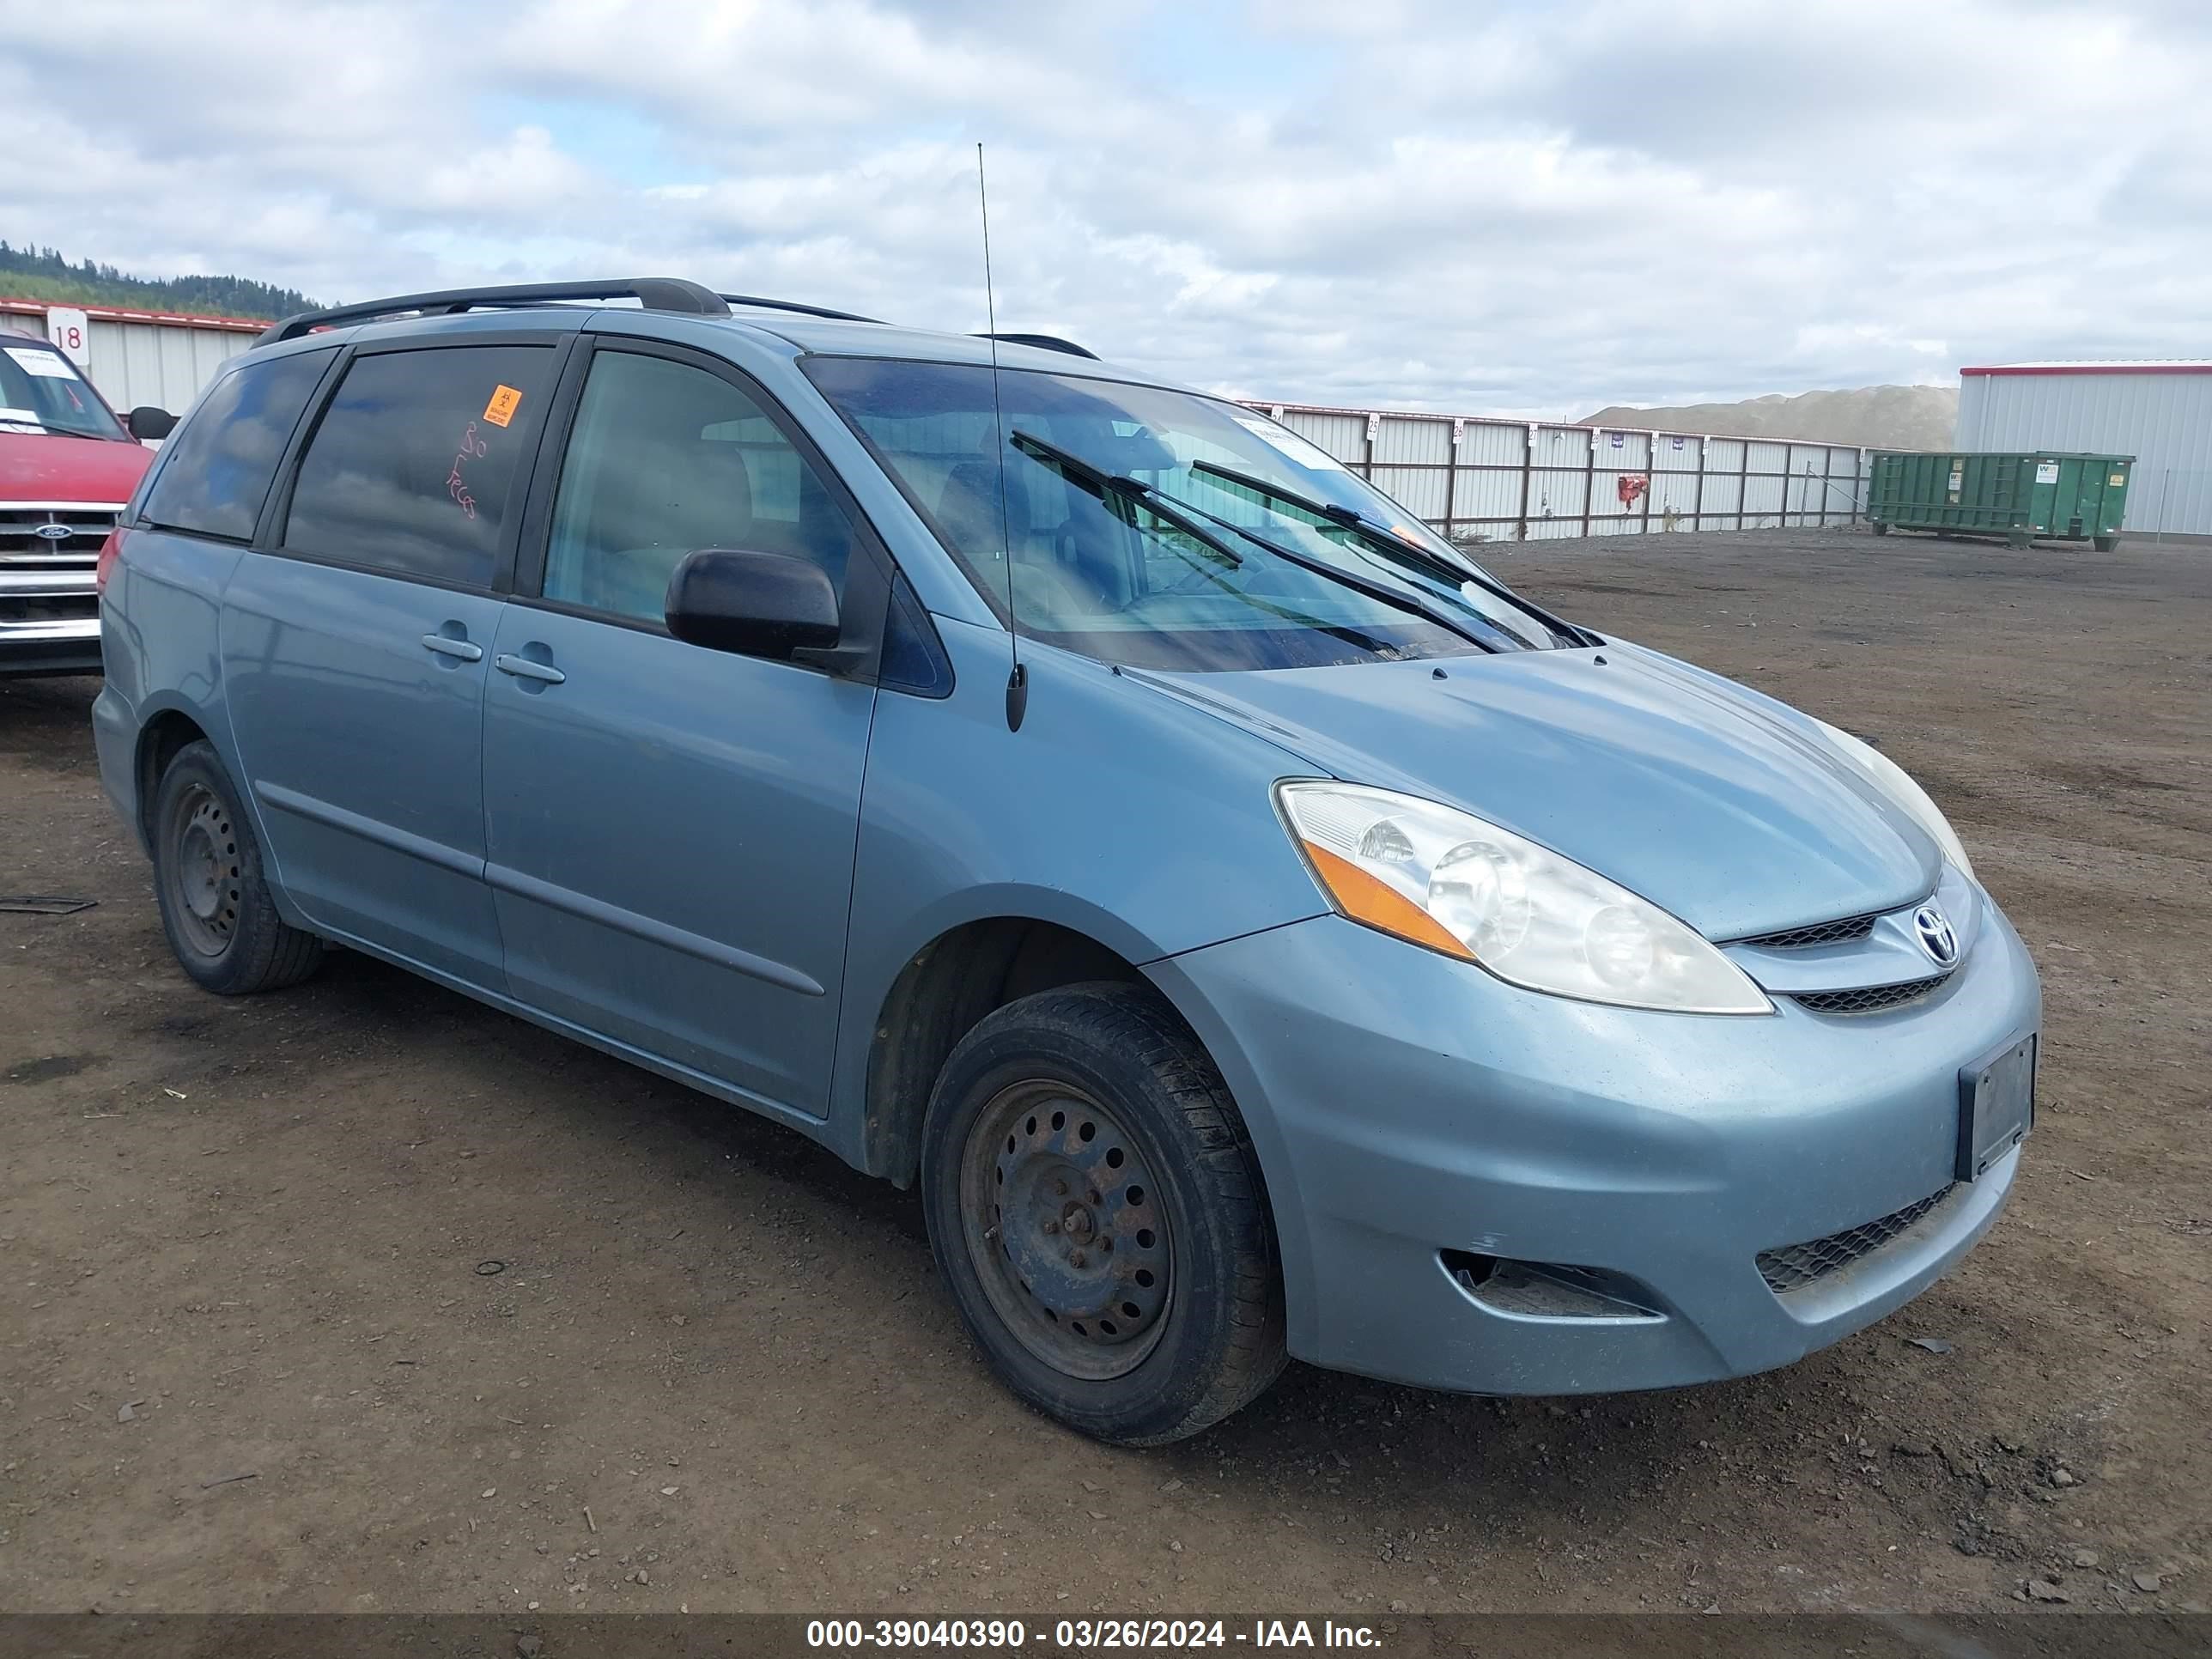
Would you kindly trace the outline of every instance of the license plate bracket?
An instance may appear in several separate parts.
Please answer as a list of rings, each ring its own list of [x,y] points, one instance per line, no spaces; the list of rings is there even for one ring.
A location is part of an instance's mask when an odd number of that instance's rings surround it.
[[[2033,1126],[2039,1035],[2033,1033],[2014,1040],[1960,1073],[1960,1118],[1955,1176],[1961,1182],[1973,1182],[2022,1140]]]

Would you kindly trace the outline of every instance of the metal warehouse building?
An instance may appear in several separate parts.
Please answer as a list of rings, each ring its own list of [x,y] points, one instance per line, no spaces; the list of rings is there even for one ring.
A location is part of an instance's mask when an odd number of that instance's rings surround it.
[[[267,323],[248,319],[207,317],[37,299],[0,297],[0,331],[42,337],[62,348],[114,409],[122,413],[135,406],[153,405],[181,415],[227,360],[249,349]]]
[[[2145,361],[2142,362],[2054,362],[1962,368],[1956,447],[1963,452],[2056,452],[2136,456],[2124,527],[2137,533],[2212,534],[2212,361]]]

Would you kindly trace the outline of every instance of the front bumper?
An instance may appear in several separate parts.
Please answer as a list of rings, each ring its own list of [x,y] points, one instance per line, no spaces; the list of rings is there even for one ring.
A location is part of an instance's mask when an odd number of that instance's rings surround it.
[[[0,616],[0,676],[97,672],[102,665],[99,617],[95,614],[88,617],[69,616],[27,616],[20,620]],[[4,585],[0,585],[0,604],[13,597]]]
[[[1695,1017],[1601,1007],[1516,990],[1480,971],[1328,915],[1154,963],[1149,971],[1197,1027],[1242,1104],[1266,1174],[1283,1255],[1291,1352],[1322,1365],[1431,1388],[1500,1395],[1613,1391],[1704,1382],[1784,1365],[1868,1324],[1917,1295],[1967,1250],[1996,1218],[2015,1172],[2016,1150],[1971,1184],[1954,1187],[1960,1069],[2040,1023],[2034,966],[2008,922],[1990,905],[1972,950],[1942,988],[1917,1002],[1878,1014],[1823,1017],[1781,997],[1771,1017]],[[1543,1297],[1496,1296],[1459,1282],[1444,1252],[1592,1269],[1605,1287],[1632,1286],[1641,1306],[1559,1316]],[[1863,1226],[1942,1197],[1881,1247],[1802,1288],[1778,1294],[1760,1273],[1759,1255]]]

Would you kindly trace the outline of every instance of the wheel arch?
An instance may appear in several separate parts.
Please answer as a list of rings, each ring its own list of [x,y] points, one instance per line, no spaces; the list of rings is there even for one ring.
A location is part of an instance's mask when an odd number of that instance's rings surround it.
[[[907,958],[883,997],[871,1027],[865,1079],[861,1146],[863,1167],[904,1188],[911,1184],[919,1164],[922,1121],[937,1078],[955,1045],[986,1016],[1018,998],[1065,985],[1092,981],[1151,982],[1127,955],[1082,929],[1027,915],[1001,915],[969,920],[945,928]]]
[[[293,901],[267,830],[263,804],[253,790],[220,703],[203,708],[172,693],[141,704],[131,769],[131,786],[136,794],[131,817],[148,857],[153,857],[152,814],[161,777],[177,753],[194,741],[208,741],[234,792],[259,848],[264,874],[281,917],[294,928],[311,929],[313,925]]]
[[[173,706],[156,710],[143,721],[137,736],[133,770],[136,790],[135,817],[141,841],[150,854],[152,848],[152,812],[161,778],[178,752],[197,741],[213,741],[205,726],[188,709]]]

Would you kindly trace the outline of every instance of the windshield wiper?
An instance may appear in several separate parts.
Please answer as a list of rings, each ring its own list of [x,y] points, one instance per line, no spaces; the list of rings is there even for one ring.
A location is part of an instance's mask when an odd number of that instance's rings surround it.
[[[1162,504],[1170,501],[1142,480],[1107,471],[1069,452],[1016,428],[1009,434],[1009,442],[1019,451],[1059,469],[1074,481],[1093,490],[1099,497],[1117,496],[1135,501],[1158,517],[1194,538],[1232,567],[1242,566],[1244,556],[1224,540],[1189,519],[1186,513]]]
[[[1469,566],[1458,564],[1406,538],[1350,507],[1325,501],[1285,489],[1257,476],[1198,459],[1191,463],[1192,471],[1208,475],[1249,491],[1272,503],[1290,507],[1322,524],[1332,524],[1352,531],[1388,558],[1415,563],[1457,586],[1469,582],[1492,595],[1529,613],[1567,639],[1587,647],[1603,643],[1594,635],[1546,611]]]
[[[1194,520],[1201,520],[1231,532],[1287,562],[1339,583],[1390,607],[1414,615],[1489,653],[1501,649],[1458,620],[1432,610],[1416,596],[1355,574],[1326,560],[1297,551],[1232,521],[1166,495],[1139,478],[1109,472],[1017,428],[1008,440],[1020,452],[1054,465],[1099,493],[1129,499],[1218,552],[1232,564],[1241,566],[1243,559],[1218,535]]]
[[[1476,573],[1406,538],[1350,507],[1324,501],[1282,487],[1257,476],[1198,459],[1191,463],[1191,471],[1217,477],[1255,494],[1273,503],[1289,507],[1316,521],[1352,530],[1392,556],[1409,558],[1456,581],[1474,579]]]

